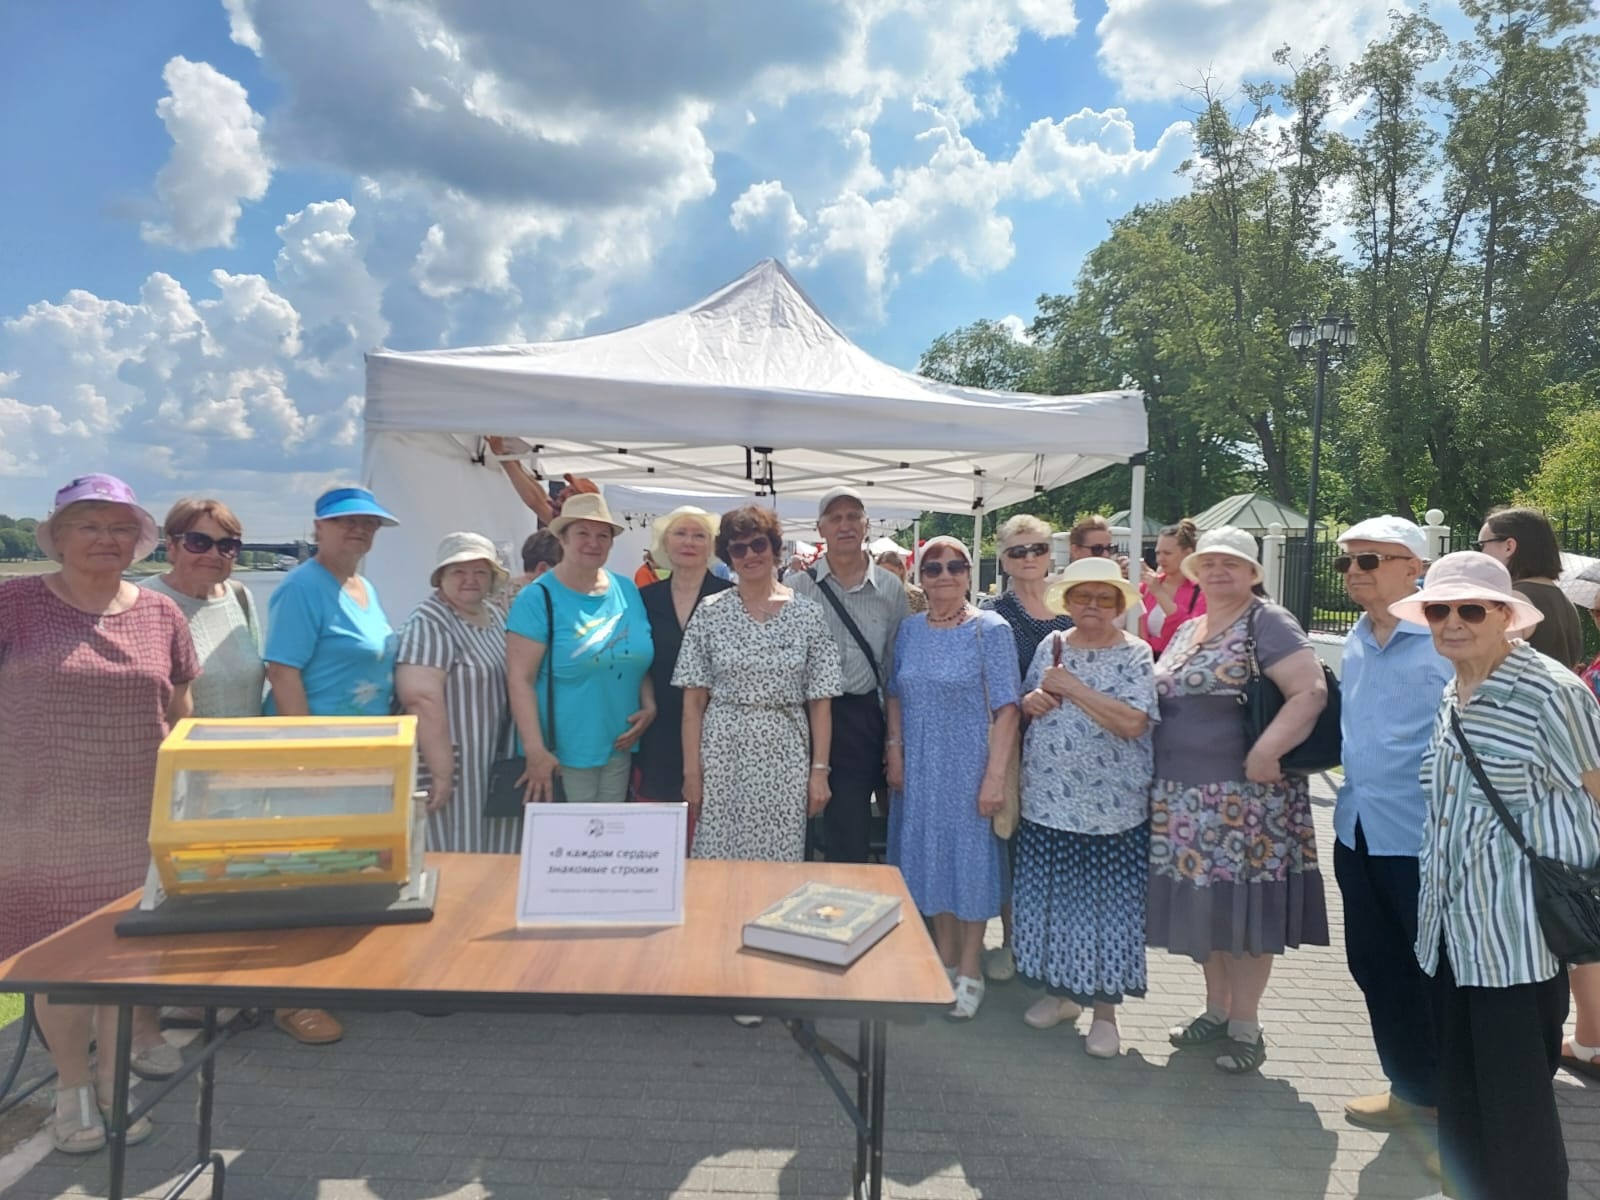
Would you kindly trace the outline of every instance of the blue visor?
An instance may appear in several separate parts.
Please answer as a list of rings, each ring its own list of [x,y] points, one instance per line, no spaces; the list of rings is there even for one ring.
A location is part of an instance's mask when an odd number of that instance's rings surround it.
[[[315,513],[317,520],[347,516],[364,515],[378,517],[385,526],[396,526],[400,523],[394,516],[378,504],[371,492],[363,488],[349,487],[331,490],[318,498]]]

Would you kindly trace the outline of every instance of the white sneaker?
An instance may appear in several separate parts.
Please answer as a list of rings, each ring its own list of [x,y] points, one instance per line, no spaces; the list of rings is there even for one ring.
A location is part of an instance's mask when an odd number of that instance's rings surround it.
[[[1001,946],[984,951],[982,958],[982,972],[987,980],[997,982],[1009,982],[1016,977],[1016,967],[1014,953],[1010,946]]]
[[[752,1015],[738,1014],[732,1016],[732,1020],[738,1025],[745,1028],[751,1028],[760,1026],[763,1021],[763,1017],[759,1015]]]
[[[1043,1030],[1052,1028],[1063,1021],[1072,1022],[1083,1012],[1082,1007],[1068,998],[1046,995],[1032,1005],[1024,1015],[1024,1022],[1033,1028]]]
[[[1094,1020],[1085,1041],[1085,1050],[1088,1055],[1099,1058],[1115,1058],[1120,1050],[1120,1039],[1118,1027],[1113,1022],[1102,1020]]]
[[[951,1020],[963,1021],[972,1019],[976,1014],[982,1002],[985,990],[985,985],[983,979],[964,976],[958,976],[955,983],[955,1002],[946,1015]]]

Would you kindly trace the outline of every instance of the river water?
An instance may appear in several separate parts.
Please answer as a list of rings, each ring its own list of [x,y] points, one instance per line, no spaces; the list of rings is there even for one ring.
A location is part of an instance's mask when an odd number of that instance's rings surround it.
[[[248,570],[240,570],[233,573],[232,578],[248,588],[255,603],[256,611],[265,619],[269,597],[278,584],[286,577],[287,572]]]

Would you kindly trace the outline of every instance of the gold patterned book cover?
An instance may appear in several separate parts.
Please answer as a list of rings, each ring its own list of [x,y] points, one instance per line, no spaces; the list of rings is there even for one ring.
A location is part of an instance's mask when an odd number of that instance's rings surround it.
[[[901,903],[898,897],[810,882],[799,887],[746,924],[742,942],[748,947],[794,955],[837,965],[849,965],[901,921]]]

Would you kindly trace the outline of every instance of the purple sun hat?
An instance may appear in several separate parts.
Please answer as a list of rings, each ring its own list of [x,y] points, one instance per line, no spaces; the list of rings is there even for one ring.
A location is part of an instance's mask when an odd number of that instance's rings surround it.
[[[35,528],[35,539],[40,549],[53,561],[60,562],[61,558],[54,541],[52,526],[53,520],[71,505],[82,502],[97,502],[117,504],[127,507],[136,515],[140,526],[140,536],[134,551],[133,561],[137,562],[149,556],[160,542],[157,522],[139,503],[133,490],[126,482],[109,474],[95,473],[77,477],[56,493],[51,513]]]

